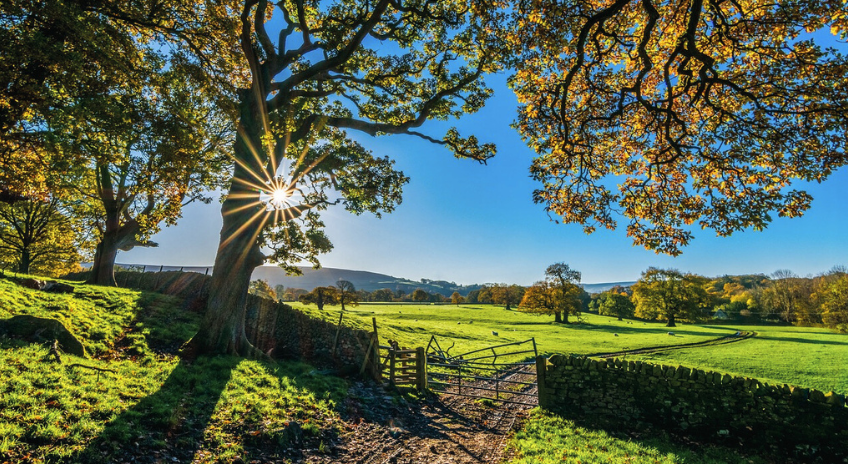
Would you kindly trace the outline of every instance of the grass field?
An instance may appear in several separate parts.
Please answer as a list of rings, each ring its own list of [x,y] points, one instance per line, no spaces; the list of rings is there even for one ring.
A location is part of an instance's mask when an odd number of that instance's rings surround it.
[[[756,378],[770,383],[795,385],[848,394],[848,336],[823,329],[783,326],[681,325],[670,330],[662,322],[618,321],[613,317],[583,314],[580,322],[567,325],[553,323],[551,317],[506,310],[502,307],[490,305],[406,305],[363,304],[345,311],[343,323],[370,331],[372,317],[376,317],[381,340],[394,339],[406,347],[426,346],[432,333],[445,348],[445,342],[457,344],[451,353],[456,354],[496,344],[535,338],[540,354],[562,353],[589,354],[701,342],[732,334],[739,330],[757,332],[757,337],[736,343],[668,351],[651,355],[629,355],[628,359],[642,359],[665,364],[687,366]],[[313,316],[337,322],[340,312],[339,306],[326,306],[322,312],[314,306],[293,304]],[[667,335],[673,329],[674,336]]]
[[[180,300],[157,294],[73,284],[77,287],[73,295],[57,295],[25,289],[0,277],[0,319],[22,314],[58,318],[82,341],[90,358],[62,355],[62,365],[56,364],[46,346],[0,337],[0,462],[174,462],[232,462],[235,458],[264,460],[291,446],[295,439],[314,447],[321,447],[322,437],[339,426],[336,404],[345,395],[347,381],[318,373],[312,366],[296,362],[262,362],[230,357],[200,358],[188,364],[175,356],[175,350],[195,333],[199,315],[182,310]],[[107,370],[101,372],[71,365],[75,363]],[[289,425],[297,423],[296,434]]]
[[[652,362],[686,366],[729,373],[735,375],[753,377],[772,384],[786,383],[820,390],[824,392],[832,391],[848,395],[848,336],[825,329],[784,326],[738,326],[740,330],[756,332],[756,336],[743,342],[704,348],[684,349],[634,357]]]

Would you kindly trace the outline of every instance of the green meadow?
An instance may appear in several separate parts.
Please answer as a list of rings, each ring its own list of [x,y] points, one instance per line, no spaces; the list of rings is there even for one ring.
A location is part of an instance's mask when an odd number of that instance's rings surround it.
[[[660,322],[619,321],[615,318],[585,313],[579,318],[571,318],[571,324],[555,324],[550,316],[530,314],[491,305],[415,305],[361,304],[345,311],[342,323],[371,331],[372,317],[376,318],[381,341],[396,340],[404,347],[426,346],[431,335],[435,335],[443,348],[455,342],[452,355],[497,344],[524,340],[534,337],[540,354],[569,353],[584,355],[702,342],[733,334],[738,330],[756,332],[756,337],[735,343],[671,350],[648,355],[628,355],[627,359],[640,359],[662,364],[679,365],[755,378],[774,384],[788,384],[848,394],[848,337],[825,329],[784,326],[754,326],[678,324],[676,328],[667,328]],[[293,304],[316,317],[338,322],[340,310],[339,306],[326,306],[323,312],[312,305]]]
[[[63,353],[61,366],[50,356],[47,346],[0,337],[0,462],[134,462],[140,459],[161,462],[230,462],[238,458],[263,460],[296,446],[323,447],[322,443],[340,427],[336,405],[344,397],[347,381],[318,373],[314,367],[298,362],[255,361],[232,357],[199,358],[193,362],[181,361],[175,351],[195,333],[199,315],[184,310],[180,300],[152,293],[75,284],[75,294],[52,294],[26,289],[0,277],[0,319],[25,314],[59,319],[83,343],[89,356],[85,359]]]
[[[0,277],[0,319],[25,314],[58,319],[76,335],[87,349],[87,359],[63,353],[61,366],[50,355],[46,345],[0,337],[0,462],[129,462],[150,458],[164,462],[223,462],[295,458],[298,448],[320,450],[345,427],[342,405],[360,400],[348,396],[349,381],[320,372],[308,364],[288,361],[257,361],[231,357],[200,358],[190,363],[177,357],[178,348],[195,332],[200,315],[184,309],[179,299],[152,293],[79,285],[74,294],[51,294],[26,289]],[[664,325],[585,314],[568,325],[554,324],[549,318],[488,305],[397,305],[363,304],[344,312],[343,324],[369,330],[375,317],[382,342],[395,339],[404,347],[424,346],[434,334],[445,348],[453,343],[452,354],[535,337],[540,354],[565,353],[587,354],[707,341],[742,330],[758,332],[755,338],[738,343],[668,351],[639,358],[757,377],[766,381],[848,392],[846,371],[840,361],[848,358],[848,339],[825,330],[804,328],[680,325],[671,337]],[[512,463],[707,463],[766,462],[725,449],[706,447],[695,450],[666,436],[636,437],[587,428],[542,410],[536,410],[509,442]],[[340,307],[317,308],[295,304],[315,317],[338,322]]]

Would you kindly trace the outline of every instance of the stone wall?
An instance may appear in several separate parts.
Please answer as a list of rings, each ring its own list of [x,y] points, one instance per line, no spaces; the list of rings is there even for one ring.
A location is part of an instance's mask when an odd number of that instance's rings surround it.
[[[340,330],[336,324],[311,317],[287,305],[248,294],[246,309],[246,334],[253,345],[274,358],[298,359],[334,368],[344,373],[359,373],[370,345],[373,357],[378,348],[371,344],[371,333],[342,326]],[[141,290],[152,291],[175,296],[184,300],[184,309],[202,312],[205,308],[211,277],[198,273],[173,271],[169,272],[116,272],[116,280],[119,286]],[[338,330],[338,342],[334,353],[333,346]],[[373,375],[375,366],[370,366],[368,372]]]
[[[617,359],[596,360],[578,356],[554,355],[549,360],[539,359],[539,406],[602,426],[657,427],[698,439],[730,445],[741,445],[748,449],[766,450],[771,456],[783,456],[803,462],[848,463],[848,411],[845,396],[785,385],[771,385],[752,379],[693,369]]]

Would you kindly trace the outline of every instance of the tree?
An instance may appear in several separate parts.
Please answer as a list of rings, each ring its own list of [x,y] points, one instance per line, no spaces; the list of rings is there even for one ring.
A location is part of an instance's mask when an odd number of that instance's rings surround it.
[[[357,306],[359,301],[358,295],[356,292],[355,286],[350,282],[346,280],[340,280],[336,282],[337,294],[337,300],[341,305],[342,312],[345,310],[345,304],[348,304],[352,306]]]
[[[505,49],[497,29],[504,15],[497,3],[478,0],[455,0],[433,3],[407,2],[399,0],[308,2],[300,0],[272,3],[262,0],[245,0],[239,11],[241,60],[251,83],[238,90],[238,130],[232,153],[235,163],[227,196],[222,206],[223,224],[215,268],[228,271],[214,274],[206,312],[192,343],[201,352],[255,354],[244,332],[244,296],[251,271],[268,259],[297,274],[298,270],[293,264],[303,259],[317,264],[317,255],[331,249],[318,213],[332,203],[340,203],[351,213],[391,211],[400,200],[401,187],[408,179],[392,168],[391,160],[374,157],[346,135],[349,129],[371,135],[408,134],[445,146],[458,156],[483,162],[494,154],[494,146],[479,143],[475,137],[462,138],[454,128],[438,139],[415,130],[429,120],[454,118],[480,109],[491,92],[482,82],[483,75],[501,69],[500,51]],[[270,211],[257,200],[260,189],[271,193],[277,205]],[[278,34],[275,42],[265,25],[273,16]],[[264,245],[275,252],[267,257],[260,251]],[[339,199],[331,201],[328,190],[337,190]]]
[[[562,300],[560,307],[563,314],[563,323],[568,323],[568,314],[579,315],[581,306],[579,299],[575,301],[575,298],[580,298],[582,290],[578,285],[581,279],[581,272],[570,268],[570,266],[564,263],[555,263],[546,268],[545,275],[552,285],[559,289],[559,295]]]
[[[394,292],[389,289],[379,289],[371,292],[371,301],[380,302],[389,302],[393,301],[394,297]]]
[[[521,301],[525,291],[523,287],[517,285],[497,284],[491,288],[491,303],[504,305],[506,310],[510,310],[512,306],[517,305]]]
[[[204,192],[221,183],[220,175],[226,158],[222,150],[230,139],[230,123],[192,80],[187,70],[175,66],[165,69],[166,63],[152,52],[146,60],[138,63],[133,86],[105,89],[102,94],[90,96],[64,108],[62,117],[55,116],[53,128],[63,143],[65,151],[77,153],[85,160],[86,180],[72,184],[78,191],[77,195],[93,202],[87,212],[91,227],[100,233],[88,283],[114,286],[114,263],[119,250],[126,251],[136,246],[157,246],[147,239],[159,229],[161,223],[175,224],[184,205],[193,201],[211,201]]]
[[[414,290],[411,295],[412,300],[416,302],[424,302],[429,300],[429,295],[427,292],[422,289],[418,288],[419,289]]]
[[[462,295],[455,291],[456,292],[453,292],[450,298],[452,303],[456,305],[458,305],[464,302],[466,300],[465,299]]]
[[[75,229],[71,219],[60,211],[60,201],[54,196],[47,201],[33,200],[24,200],[9,204],[0,203],[0,260],[13,264],[20,273],[35,273],[41,275],[59,276],[75,270],[79,269],[80,252],[86,252],[86,244],[77,239],[82,236]]]
[[[632,317],[634,314],[635,306],[627,296],[610,291],[602,293],[599,299],[598,310],[599,314],[613,316],[617,317],[619,321],[626,317]]]
[[[633,287],[636,310],[636,316],[648,319],[665,318],[667,322],[666,327],[675,327],[677,320],[697,321],[702,317],[702,309],[710,306],[711,298],[704,288],[707,282],[705,278],[691,274],[684,274],[674,269],[660,269],[651,267],[642,273],[640,280]]]
[[[521,105],[516,127],[537,154],[530,175],[542,184],[533,199],[567,223],[579,223],[588,234],[598,227],[616,228],[619,212],[628,220],[627,233],[641,246],[676,256],[691,239],[690,224],[713,229],[722,237],[747,228],[763,230],[775,214],[788,217],[799,216],[810,207],[810,194],[789,188],[795,181],[821,181],[848,162],[844,149],[848,126],[848,58],[831,44],[827,29],[844,40],[848,29],[844,5],[837,1],[761,1],[619,0],[604,2],[581,0],[523,0],[518,3],[515,27],[510,36],[521,55],[511,82]]]
[[[278,284],[274,286],[274,292],[278,300],[282,301],[285,297],[286,290],[285,286],[281,284]]]
[[[283,295],[283,299],[286,301],[299,301],[300,297],[309,293],[307,290],[300,288],[288,288]]]
[[[316,304],[319,310],[323,310],[325,304],[336,304],[338,301],[338,293],[335,287],[315,287],[312,291],[299,297],[299,301],[306,304]]]
[[[249,293],[259,297],[275,301],[277,299],[277,295],[274,289],[272,289],[266,280],[255,280],[250,282]]]
[[[137,75],[149,51],[170,56],[173,68],[193,68],[191,74],[204,82],[204,93],[215,92],[220,98],[231,91],[233,82],[239,82],[235,57],[237,29],[234,22],[220,13],[228,11],[226,3],[183,2],[152,0],[117,2],[108,0],[47,2],[27,0],[11,0],[0,3],[0,41],[3,45],[3,60],[6,64],[0,71],[0,201],[15,201],[23,198],[46,199],[51,191],[65,183],[65,174],[85,162],[77,153],[52,149],[54,130],[50,128],[61,111],[110,89],[135,87]]]
[[[834,328],[843,333],[848,333],[848,275],[841,273],[818,295],[821,302],[822,314],[822,321],[828,327]]]
[[[519,310],[525,312],[547,314],[553,314],[557,323],[561,323],[562,319],[561,315],[562,311],[562,299],[560,293],[560,289],[554,286],[549,281],[546,280],[535,283],[527,289],[523,296],[519,306]]]

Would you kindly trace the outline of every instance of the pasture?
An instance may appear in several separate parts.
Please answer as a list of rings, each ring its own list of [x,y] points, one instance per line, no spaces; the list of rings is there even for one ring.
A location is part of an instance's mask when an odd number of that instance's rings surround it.
[[[572,324],[555,324],[550,316],[530,314],[491,305],[452,305],[363,303],[356,307],[348,307],[343,318],[343,324],[370,330],[372,317],[376,317],[381,341],[396,340],[404,347],[426,346],[432,333],[437,336],[445,349],[445,339],[456,344],[450,353],[455,354],[496,344],[535,338],[540,354],[569,353],[585,355],[702,342],[733,334],[738,330],[757,332],[756,337],[736,343],[687,348],[646,355],[628,355],[628,359],[641,359],[664,364],[684,366],[756,378],[774,384],[785,383],[848,395],[848,366],[843,361],[848,358],[848,337],[825,329],[784,326],[753,326],[680,324],[670,330],[662,322],[620,321],[613,317],[584,313],[579,319],[571,317]],[[322,312],[314,306],[292,303],[313,316],[338,322],[340,311],[339,306],[326,306]]]

